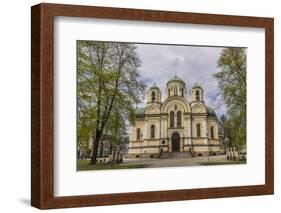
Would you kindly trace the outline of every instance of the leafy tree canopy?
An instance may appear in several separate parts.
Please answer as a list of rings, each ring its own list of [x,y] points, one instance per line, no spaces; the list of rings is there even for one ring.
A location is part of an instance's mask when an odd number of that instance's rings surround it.
[[[89,138],[92,137],[94,142],[93,147],[93,154],[91,163],[95,165],[98,146],[101,139],[106,130],[111,134],[115,135],[118,128],[118,134],[124,133],[127,121],[134,122],[132,115],[134,111],[133,108],[135,104],[140,102],[140,99],[144,93],[145,85],[139,79],[138,69],[140,65],[140,60],[137,55],[135,45],[126,43],[83,41],[77,41],[78,58],[77,67],[77,76],[78,82],[77,86],[78,94],[78,134],[79,142],[89,141]]]
[[[229,132],[232,143],[240,148],[244,148],[246,144],[246,90],[247,86],[246,81],[246,53],[245,48],[226,48],[222,50],[220,57],[218,61],[218,72],[213,76],[217,79],[219,87],[222,93],[222,97],[224,101],[228,108],[228,118],[224,122],[227,126]]]

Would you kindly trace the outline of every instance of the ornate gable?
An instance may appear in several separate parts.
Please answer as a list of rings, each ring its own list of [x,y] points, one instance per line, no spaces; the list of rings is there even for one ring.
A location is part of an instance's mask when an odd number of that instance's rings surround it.
[[[197,104],[193,106],[192,109],[192,113],[206,113],[207,111],[206,112],[206,107],[202,104]]]
[[[148,106],[145,111],[145,114],[160,114],[160,110],[158,106],[152,105],[150,106]]]

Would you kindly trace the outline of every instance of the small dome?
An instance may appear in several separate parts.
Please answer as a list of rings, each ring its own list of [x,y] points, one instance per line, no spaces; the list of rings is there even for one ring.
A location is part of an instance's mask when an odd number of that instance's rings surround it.
[[[174,82],[180,82],[184,84],[186,83],[180,78],[176,75],[170,79],[167,83],[168,84]]]
[[[192,88],[194,89],[197,88],[203,89],[202,88],[198,83],[197,81],[193,86]]]
[[[160,89],[155,82],[150,88],[151,89],[149,90],[154,89],[160,90]]]

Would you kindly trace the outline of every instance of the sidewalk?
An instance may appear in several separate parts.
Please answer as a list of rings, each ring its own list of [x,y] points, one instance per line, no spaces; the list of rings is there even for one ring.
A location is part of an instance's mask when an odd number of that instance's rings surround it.
[[[215,163],[228,163],[231,161],[226,160],[226,155],[220,155],[218,156],[211,156],[208,158],[207,156],[199,157],[188,158],[174,159],[169,159],[149,158],[131,158],[123,159],[123,164],[146,164],[148,168],[149,167],[151,168],[156,167],[160,167],[179,166],[198,166],[203,164],[201,163],[206,163],[210,162]]]

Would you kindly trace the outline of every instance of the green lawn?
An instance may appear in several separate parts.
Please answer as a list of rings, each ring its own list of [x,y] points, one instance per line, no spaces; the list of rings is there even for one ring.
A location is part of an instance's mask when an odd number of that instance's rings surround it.
[[[206,165],[204,166],[213,165],[226,165],[241,164],[246,164],[246,160],[241,160],[237,161],[231,161],[217,162],[202,162],[201,165]]]
[[[103,170],[120,169],[125,169],[140,168],[144,168],[148,166],[145,164],[121,164],[123,163],[117,164],[112,164],[102,163],[98,163],[95,165],[90,165],[90,160],[78,160],[77,169],[78,171],[95,170]]]
[[[121,163],[117,164],[97,163],[96,165],[90,165],[90,160],[78,160],[77,169],[78,171],[97,170],[103,170],[122,169],[128,169],[141,168],[145,168],[149,166],[149,164],[142,164],[138,163],[132,164],[125,164]],[[229,165],[246,164],[246,160],[242,160],[238,161],[216,161],[204,162],[200,162],[199,165],[203,166],[222,165]]]

